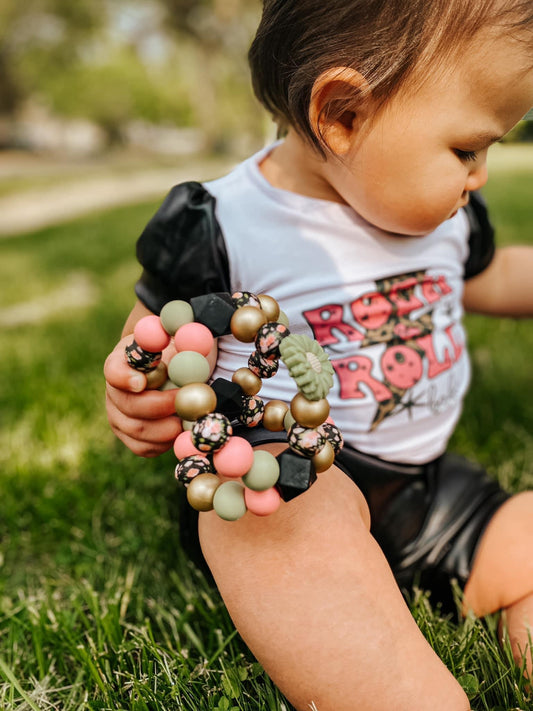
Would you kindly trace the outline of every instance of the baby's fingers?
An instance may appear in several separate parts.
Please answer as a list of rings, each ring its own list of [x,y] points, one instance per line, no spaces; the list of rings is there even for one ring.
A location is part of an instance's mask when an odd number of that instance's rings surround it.
[[[132,342],[132,337],[128,336],[121,340],[107,358],[104,365],[104,375],[107,382],[114,387],[122,390],[137,393],[143,391],[146,386],[146,376],[142,373],[131,368],[128,364],[125,355],[125,348]]]

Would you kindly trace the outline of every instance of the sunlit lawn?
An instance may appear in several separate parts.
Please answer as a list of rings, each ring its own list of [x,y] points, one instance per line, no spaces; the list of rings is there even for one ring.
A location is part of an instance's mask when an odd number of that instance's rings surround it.
[[[153,462],[137,459],[118,443],[108,430],[104,413],[102,365],[133,302],[133,284],[139,271],[134,258],[134,241],[156,205],[145,205],[113,211],[54,229],[0,241],[0,325],[2,329],[2,356],[0,368],[0,457],[3,489],[0,504],[0,708],[9,709],[245,710],[249,711],[290,709],[237,636],[217,594],[180,551],[177,528],[177,498],[171,454]],[[531,322],[502,321],[478,317],[468,319],[474,367],[473,387],[453,446],[481,461],[513,491],[533,486],[533,408],[531,366],[533,335]],[[497,643],[496,621],[459,623],[440,618],[422,594],[414,600],[414,612],[427,637],[470,694],[472,709],[532,708],[519,671],[512,668]],[[487,193],[502,243],[519,240],[533,243],[533,148],[518,147],[530,160],[506,158],[501,146]]]

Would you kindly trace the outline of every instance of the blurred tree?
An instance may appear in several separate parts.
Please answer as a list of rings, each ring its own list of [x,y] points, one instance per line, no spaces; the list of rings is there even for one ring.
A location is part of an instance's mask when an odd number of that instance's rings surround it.
[[[104,0],[28,0],[22,2],[15,0],[0,0],[0,118],[4,125],[8,125],[25,99],[35,91],[38,78],[57,71],[79,60],[81,50],[88,37],[92,37],[101,27],[104,19],[103,6]],[[33,71],[27,72],[28,65],[33,65]],[[0,132],[0,145],[3,138]]]
[[[157,0],[166,11],[165,21],[180,44],[187,43],[192,56],[188,78],[190,97],[197,119],[206,134],[211,149],[224,149],[228,136],[245,133],[257,139],[264,135],[264,115],[252,93],[246,57],[248,47],[259,20],[261,2],[246,0]]]

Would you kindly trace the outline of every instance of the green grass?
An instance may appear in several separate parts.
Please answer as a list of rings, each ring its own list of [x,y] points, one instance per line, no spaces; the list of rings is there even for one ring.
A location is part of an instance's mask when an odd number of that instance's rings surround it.
[[[178,510],[171,454],[152,462],[135,458],[110,434],[104,414],[102,365],[133,302],[132,286],[139,271],[134,258],[134,240],[155,208],[153,204],[113,211],[30,235],[0,241],[0,324],[2,328],[2,357],[0,369],[0,462],[3,482],[0,513],[0,709],[90,710],[279,711],[292,709],[263,673],[236,633],[219,596],[180,550],[177,529]],[[494,474],[515,491],[533,486],[533,410],[529,356],[533,347],[531,322],[468,318],[474,366],[473,387],[454,441],[455,448],[484,462]],[[474,710],[527,709],[533,704],[521,676],[498,645],[495,617],[483,622],[469,619],[460,625],[438,615],[421,592],[413,597],[413,612],[425,635],[467,690]],[[533,210],[530,198],[533,170],[498,167],[487,191],[502,242],[532,240]]]

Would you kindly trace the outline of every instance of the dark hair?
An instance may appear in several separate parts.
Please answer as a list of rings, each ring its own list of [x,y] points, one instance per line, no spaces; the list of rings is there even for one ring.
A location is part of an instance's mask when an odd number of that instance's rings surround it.
[[[499,24],[511,30],[523,28],[531,31],[533,27],[533,5],[530,0],[264,0],[263,15],[249,54],[253,85],[256,96],[282,127],[292,126],[324,155],[324,140],[316,134],[309,122],[309,107],[314,83],[323,72],[339,65],[355,69],[364,77],[368,90],[379,105],[392,96],[412,73],[421,58],[429,68],[458,50],[481,29]],[[328,115],[339,117],[349,106],[356,111],[357,97],[353,91],[328,109]]]

